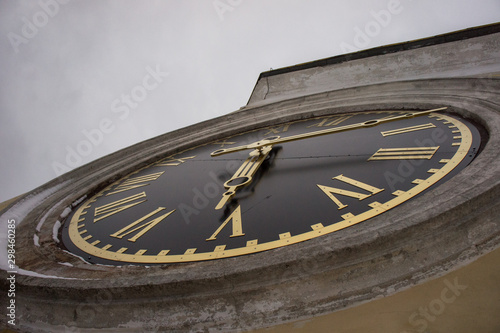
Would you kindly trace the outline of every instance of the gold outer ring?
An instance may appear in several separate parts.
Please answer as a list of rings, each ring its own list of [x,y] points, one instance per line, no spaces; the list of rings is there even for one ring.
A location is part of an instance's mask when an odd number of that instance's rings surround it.
[[[101,195],[104,190],[92,197],[76,211],[69,225],[69,236],[74,245],[90,255],[105,259],[122,262],[150,264],[175,263],[201,261],[232,257],[265,251],[305,241],[346,228],[367,220],[397,206],[422,192],[437,182],[449,173],[465,158],[472,144],[472,134],[467,126],[457,119],[441,114],[430,113],[428,117],[437,117],[441,120],[448,122],[459,130],[462,138],[455,155],[440,169],[422,182],[418,183],[410,191],[393,193],[396,197],[365,212],[324,227],[319,223],[314,225],[315,227],[312,231],[292,236],[285,236],[277,240],[260,244],[250,244],[242,248],[223,250],[216,248],[213,252],[193,253],[192,249],[181,255],[163,255],[133,254],[119,253],[99,248],[87,242],[78,231],[78,221],[83,210],[88,208],[88,204]]]

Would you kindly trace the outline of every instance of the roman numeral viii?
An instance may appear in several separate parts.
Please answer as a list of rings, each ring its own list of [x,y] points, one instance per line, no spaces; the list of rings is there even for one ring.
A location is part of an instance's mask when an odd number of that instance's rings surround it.
[[[93,222],[95,223],[103,219],[113,215],[127,209],[146,201],[146,192],[142,192],[107,204],[95,208],[95,212],[94,216],[95,218]]]
[[[344,208],[348,206],[348,205],[342,203],[334,194],[346,196],[363,200],[367,198],[384,190],[385,189],[380,189],[362,182],[353,179],[342,175],[340,175],[331,179],[340,181],[344,183],[349,184],[358,188],[364,190],[370,194],[351,191],[317,184],[317,186],[337,205],[339,210]]]
[[[127,240],[134,242],[175,211],[175,209],[165,214],[147,221],[149,219],[159,212],[166,210],[164,207],[160,207],[140,218],[114,233],[109,236],[120,239],[132,233],[137,233],[132,237]],[[142,192],[137,194],[112,202],[102,206],[96,207],[94,217],[94,223],[142,203],[146,201],[146,192]]]

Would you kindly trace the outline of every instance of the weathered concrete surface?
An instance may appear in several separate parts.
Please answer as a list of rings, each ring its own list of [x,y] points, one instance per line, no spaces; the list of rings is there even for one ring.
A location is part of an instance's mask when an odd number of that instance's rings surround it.
[[[341,61],[333,66],[319,66],[277,75],[264,76],[259,79],[249,100],[248,106],[257,106],[292,98],[341,89],[383,83],[410,80],[475,76],[489,76],[493,73],[500,74],[500,64],[498,60],[500,58],[499,41],[487,36],[465,39],[456,41],[447,46],[441,44],[412,49],[419,46],[429,44],[424,40],[414,42],[403,50],[387,54],[389,47],[359,52],[366,53],[368,57],[347,61],[337,60],[333,57],[332,61]],[[499,30],[492,25],[490,31]],[[466,30],[461,37],[467,38]],[[343,55],[339,57],[349,59]]]
[[[500,242],[500,111],[500,80],[492,78],[454,78],[412,80],[354,87],[305,96],[246,109],[140,143],[105,157],[57,178],[16,201],[2,212],[1,219],[14,218],[19,222],[17,234],[18,264],[24,270],[16,277],[19,288],[16,298],[20,331],[29,332],[79,331],[83,332],[186,331],[243,331],[297,320],[328,313],[394,293],[422,282],[468,262],[497,247]],[[426,109],[448,105],[451,111],[473,119],[485,127],[490,136],[484,149],[471,165],[448,182],[416,199],[371,220],[370,224],[361,224],[309,241],[263,253],[215,261],[150,267],[110,267],[89,265],[59,249],[52,239],[52,227],[64,209],[83,195],[97,190],[101,180],[108,183],[149,162],[157,155],[174,153],[185,148],[187,142],[197,144],[220,138],[222,133],[230,134],[259,127],[314,116],[364,110],[399,109]],[[433,71],[449,69],[445,58],[440,65],[435,64]],[[448,42],[441,47],[457,52],[459,46]],[[6,272],[2,271],[0,277],[2,288],[6,287]],[[39,236],[39,246],[34,246],[33,235]],[[499,34],[490,35],[490,40],[499,41]],[[477,49],[477,58],[484,53]]]
[[[370,333],[439,332],[468,333],[474,332],[489,333],[496,333],[500,331],[500,304],[499,300],[500,296],[500,248],[465,266],[434,279],[387,297],[380,297],[370,302],[326,315],[254,331],[251,333],[295,333],[328,332]],[[384,290],[378,290],[383,294]]]

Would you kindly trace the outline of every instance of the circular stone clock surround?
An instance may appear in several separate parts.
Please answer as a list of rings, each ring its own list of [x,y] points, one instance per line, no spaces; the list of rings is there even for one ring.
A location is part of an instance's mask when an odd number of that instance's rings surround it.
[[[498,246],[500,242],[499,205],[500,160],[498,156],[500,149],[500,80],[484,78],[460,78],[409,81],[366,86],[322,93],[242,110],[145,141],[107,156],[70,172],[48,183],[10,205],[3,213],[8,215],[10,210],[20,215],[31,196],[37,199],[38,205],[20,217],[16,242],[18,266],[29,273],[17,276],[19,313],[25,313],[20,326],[22,330],[47,331],[72,327],[95,329],[102,328],[132,328],[139,319],[145,329],[174,330],[210,328],[214,330],[247,330],[331,312],[409,287],[457,267]],[[449,110],[482,125],[489,135],[486,145],[471,165],[447,182],[417,198],[364,223],[301,243],[261,253],[213,261],[145,267],[130,266],[116,267],[90,265],[60,249],[52,238],[54,225],[66,208],[86,194],[94,192],[118,179],[137,167],[149,163],[158,154],[172,154],[194,144],[200,144],[239,132],[313,116],[370,110],[429,109],[448,105]],[[39,247],[33,243],[35,234],[39,240]]]

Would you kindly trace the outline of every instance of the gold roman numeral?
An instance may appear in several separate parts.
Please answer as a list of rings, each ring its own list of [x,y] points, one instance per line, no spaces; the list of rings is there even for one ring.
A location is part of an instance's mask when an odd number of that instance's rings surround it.
[[[210,238],[206,239],[206,241],[216,240],[217,235],[221,232],[224,227],[231,221],[232,223],[232,233],[229,237],[236,237],[245,235],[243,232],[242,227],[241,208],[239,205],[233,212],[219,227],[212,235]]]
[[[311,125],[307,126],[307,128],[316,127],[326,127],[339,125],[339,124],[352,117],[352,116],[337,116],[333,117],[329,117],[325,118],[321,121],[318,123]]]
[[[161,161],[156,164],[158,166],[177,166],[181,164],[186,162],[186,160],[191,159],[197,157],[195,156],[191,156],[189,157],[179,158],[175,158],[171,157]]]
[[[167,213],[140,225],[143,222],[157,213],[166,209],[165,207],[160,207],[155,210],[139,219],[116,232],[109,236],[121,239],[125,236],[138,231],[134,236],[128,239],[128,241],[134,242],[142,236],[175,211],[175,209]]]
[[[379,149],[376,153],[369,158],[368,161],[377,160],[391,160],[414,159],[431,159],[432,157],[439,148],[439,146],[435,147],[423,147],[401,148],[383,148]]]
[[[406,133],[416,131],[432,128],[436,127],[434,124],[430,123],[426,124],[424,124],[415,126],[407,127],[393,130],[385,131],[381,132],[381,133],[384,137],[394,135]]]
[[[264,132],[264,136],[266,136],[270,134],[277,134],[287,132],[291,124],[285,124],[280,126],[268,129],[268,130],[265,134]]]
[[[121,199],[99,207],[96,207],[94,217],[97,217],[94,219],[94,223],[127,209],[146,201],[146,199],[142,200],[139,199],[146,198],[145,191],[137,194]],[[135,201],[139,200],[141,201]]]
[[[331,178],[334,180],[338,180],[364,190],[371,193],[369,194],[356,192],[322,185],[317,184],[318,187],[337,205],[339,210],[344,208],[348,206],[348,205],[342,203],[334,194],[346,196],[363,200],[367,198],[384,190],[385,189],[380,189],[362,182],[353,179],[342,175]]]
[[[149,185],[148,181],[149,182],[157,180],[164,172],[157,172],[159,173],[155,173],[137,177],[131,178],[125,180],[119,185],[114,189],[114,191],[107,194],[105,195],[108,196],[114,194],[132,189]]]
[[[235,142],[230,142],[226,140],[222,141],[213,143],[213,145],[220,145],[221,148],[225,147],[227,145],[231,145],[237,143]]]

